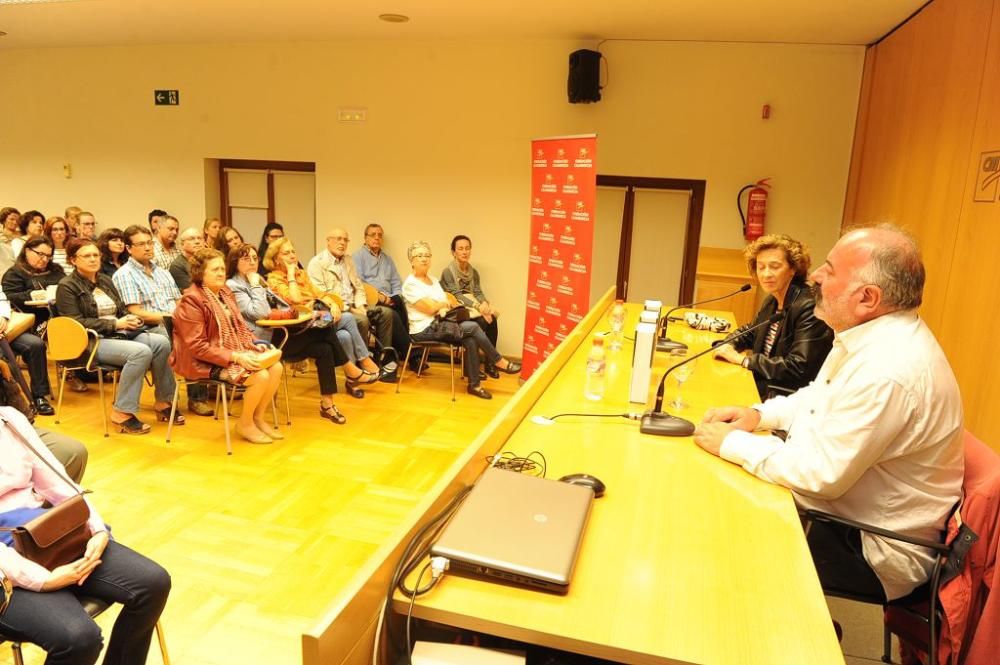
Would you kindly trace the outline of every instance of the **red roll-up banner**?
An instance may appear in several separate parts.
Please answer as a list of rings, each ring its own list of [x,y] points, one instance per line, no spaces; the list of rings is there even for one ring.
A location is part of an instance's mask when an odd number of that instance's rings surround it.
[[[531,146],[532,185],[531,189],[529,259],[522,369],[522,378],[527,379],[569,333],[589,310],[594,215],[596,203],[596,134],[533,140]]]

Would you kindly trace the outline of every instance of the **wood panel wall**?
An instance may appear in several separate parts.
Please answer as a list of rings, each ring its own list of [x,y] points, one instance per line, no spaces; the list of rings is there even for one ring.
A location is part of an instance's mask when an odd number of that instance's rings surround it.
[[[921,313],[941,342],[960,382],[966,414],[966,427],[1000,451],[1000,421],[992,408],[1000,397],[1000,356],[995,339],[1000,310],[1000,271],[996,270],[1000,252],[1000,183],[989,179],[990,168],[1000,175],[1000,0],[935,0],[901,28],[868,50],[843,225],[875,221],[893,221],[911,230],[920,240],[928,275]]]

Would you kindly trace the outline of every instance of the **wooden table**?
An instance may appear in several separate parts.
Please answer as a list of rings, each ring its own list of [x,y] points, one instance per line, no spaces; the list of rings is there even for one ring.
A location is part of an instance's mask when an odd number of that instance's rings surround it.
[[[578,471],[596,475],[608,485],[606,495],[595,503],[569,594],[563,597],[449,575],[430,593],[418,599],[413,615],[453,626],[628,663],[844,663],[790,493],[697,448],[691,438],[666,438],[639,434],[638,423],[622,419],[564,418],[549,426],[532,423],[531,416],[569,412],[614,413],[643,410],[626,402],[632,345],[626,341],[623,350],[609,355],[606,396],[600,403],[582,397],[588,344],[583,342],[507,440],[504,449],[524,456],[536,449],[546,454],[550,479]],[[680,415],[697,422],[711,405],[752,403],[757,397],[750,373],[737,366],[714,360],[710,354],[696,361],[696,369],[684,387],[684,400],[692,405]],[[688,330],[683,324],[671,324],[670,336],[690,344],[693,354],[719,335]],[[652,386],[673,359],[658,353]],[[629,305],[626,331],[634,330],[639,307]],[[597,331],[608,329],[603,316],[593,328]],[[672,398],[676,384],[670,379],[666,399]],[[396,609],[405,612],[405,599],[397,598]]]

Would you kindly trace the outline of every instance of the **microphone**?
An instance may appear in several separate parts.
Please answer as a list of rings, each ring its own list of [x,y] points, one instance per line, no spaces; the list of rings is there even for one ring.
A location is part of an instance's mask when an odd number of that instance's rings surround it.
[[[640,432],[647,434],[651,434],[659,436],[688,436],[694,433],[695,425],[687,420],[661,412],[664,395],[666,379],[670,372],[682,365],[689,363],[710,352],[714,351],[717,347],[713,346],[672,366],[663,374],[657,390],[654,408],[646,412],[641,419]],[[783,319],[786,311],[783,310],[774,314],[767,319],[755,325],[731,334],[722,340],[721,344],[730,343],[758,329],[772,324]]]
[[[737,290],[729,294],[691,303],[689,304],[676,306],[670,309],[658,322],[659,330],[659,339],[656,346],[657,351],[687,350],[687,345],[683,343],[671,340],[667,336],[668,317],[674,312],[680,309],[686,309],[725,299],[752,289],[752,285],[748,283],[742,286]]]

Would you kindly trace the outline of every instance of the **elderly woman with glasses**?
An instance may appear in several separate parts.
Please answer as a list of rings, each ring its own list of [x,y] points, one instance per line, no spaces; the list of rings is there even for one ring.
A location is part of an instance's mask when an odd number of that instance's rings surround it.
[[[429,271],[432,255],[429,244],[424,241],[416,241],[407,248],[407,256],[411,263],[412,272],[403,283],[402,295],[407,307],[410,336],[416,342],[437,341],[464,345],[464,373],[468,380],[467,392],[482,399],[491,399],[492,395],[481,386],[479,351],[483,351],[487,362],[492,364],[505,373],[516,374],[520,372],[521,366],[502,357],[489,340],[481,327],[473,321],[452,322],[445,319],[450,310],[465,307],[453,299],[449,299],[437,278],[430,275]]]
[[[47,304],[48,294],[42,295],[50,287],[54,287],[66,276],[60,265],[52,263],[53,248],[51,242],[43,236],[34,236],[25,243],[18,256],[15,265],[2,276],[3,294],[10,304],[0,300],[0,318],[5,328],[10,315],[11,304],[17,310],[35,314],[35,323],[33,329],[24,332],[10,342],[11,348],[23,357],[28,369],[34,406],[40,415],[54,415],[54,410],[46,399],[51,391],[49,385],[46,348],[41,338],[44,333],[50,314]],[[39,300],[46,301],[43,306],[33,306],[26,303]]]
[[[328,312],[340,343],[349,360],[361,369],[361,374],[354,377],[347,375],[346,382],[347,389],[356,397],[363,396],[355,394],[357,386],[377,382],[381,376],[379,366],[375,363],[368,348],[360,334],[355,316],[344,309],[344,304],[336,294],[318,292],[309,278],[306,270],[299,265],[295,248],[288,238],[273,241],[268,248],[263,263],[268,272],[267,284],[280,298],[293,307]]]
[[[110,277],[101,272],[101,255],[95,241],[77,237],[67,245],[67,258],[74,267],[74,272],[61,280],[57,289],[56,302],[59,315],[74,318],[86,328],[92,329],[101,337],[96,356],[96,361],[122,367],[118,388],[110,418],[125,434],[147,434],[151,428],[137,417],[145,373],[151,369],[155,399],[154,408],[158,420],[165,421],[169,418],[176,383],[168,362],[170,344],[165,336],[145,331],[141,317],[129,313]],[[185,424],[184,415],[176,413],[173,424]]]

